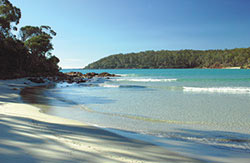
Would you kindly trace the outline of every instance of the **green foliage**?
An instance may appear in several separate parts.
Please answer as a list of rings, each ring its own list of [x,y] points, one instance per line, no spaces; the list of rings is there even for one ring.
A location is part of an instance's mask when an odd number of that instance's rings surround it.
[[[32,55],[36,55],[38,56],[43,55],[41,56],[46,56],[46,53],[53,49],[53,47],[50,41],[50,37],[47,35],[42,35],[38,36],[35,36],[31,38],[25,42],[25,45],[29,50]]]
[[[25,26],[20,29],[20,34],[21,40],[25,42],[26,41],[33,37],[43,35],[47,35],[49,39],[52,39],[52,36],[56,36],[56,32],[51,29],[51,27],[47,26],[36,27],[32,26]]]
[[[10,3],[9,0],[0,0],[0,36],[1,36],[0,38],[2,38],[10,36],[10,30],[12,29],[16,30],[16,27],[11,25],[13,24],[12,23],[16,24],[15,25],[19,24],[19,21],[21,17],[21,12],[19,8],[17,8]]]
[[[51,42],[52,38],[56,35],[56,32],[52,30],[49,26],[43,26],[39,27],[27,26],[21,28],[19,32],[20,40],[17,39],[11,32],[11,30],[17,30],[17,28],[11,25],[14,23],[16,25],[18,24],[21,17],[21,11],[10,3],[8,0],[0,0],[0,78],[14,78],[30,76],[52,76],[56,75],[59,71],[58,62],[59,64],[59,59],[56,57],[51,55],[51,50],[53,50],[53,46]]]
[[[130,68],[157,68],[155,69],[162,68],[217,68],[237,66],[242,67],[247,67],[250,63],[250,48],[236,48],[238,49],[224,50],[204,50],[206,51],[198,50],[188,50],[170,51],[166,50],[156,51],[148,51],[136,53],[122,54],[112,55],[101,59],[93,63],[92,63],[85,67],[87,69],[97,69]]]
[[[53,50],[53,46],[51,42],[53,36],[56,36],[56,32],[51,29],[51,27],[47,26],[36,27],[30,26],[25,26],[20,29],[20,34],[21,40],[25,42],[25,46],[29,49],[30,53],[34,55],[38,55],[46,56],[47,53],[49,55],[51,50]]]

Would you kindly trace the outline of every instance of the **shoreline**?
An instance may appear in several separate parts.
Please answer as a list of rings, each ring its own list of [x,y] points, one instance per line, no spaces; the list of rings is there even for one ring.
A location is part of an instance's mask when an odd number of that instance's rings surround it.
[[[107,68],[103,69],[99,68],[97,69],[93,68],[93,69],[82,68],[76,69],[78,68],[71,68],[73,69],[68,68],[64,68],[64,70],[124,70],[133,69],[131,70],[138,69],[249,69],[247,68],[242,68],[238,66],[236,67],[224,67],[208,68],[205,67],[203,68],[196,67],[192,68]]]
[[[29,104],[23,103],[20,96],[20,90],[26,87],[33,86],[46,85],[49,83],[39,84],[35,84],[24,79],[18,79],[14,80],[0,80],[0,112],[1,120],[0,127],[1,131],[0,136],[0,158],[6,162],[61,162],[169,162],[199,162],[201,161],[180,155],[176,153],[149,143],[137,140],[126,138],[99,128],[76,121],[49,115],[40,112],[40,109]]]

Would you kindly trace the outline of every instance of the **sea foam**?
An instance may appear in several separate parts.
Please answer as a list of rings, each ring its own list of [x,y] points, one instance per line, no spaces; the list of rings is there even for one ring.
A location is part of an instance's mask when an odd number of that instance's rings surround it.
[[[100,84],[97,86],[101,87],[112,88],[148,88],[144,86],[134,85],[115,85],[103,83],[104,84]]]
[[[119,85],[114,85],[108,84],[102,83],[104,84],[99,84],[100,87],[113,88],[119,88],[121,86]]]
[[[250,94],[250,87],[209,87],[205,88],[204,86],[204,88],[198,87],[183,87],[183,91],[188,92],[202,92],[219,93],[223,93],[240,94]]]
[[[116,81],[124,81],[139,82],[170,82],[177,81],[177,79],[159,79],[145,78],[132,78],[128,79],[113,79]]]

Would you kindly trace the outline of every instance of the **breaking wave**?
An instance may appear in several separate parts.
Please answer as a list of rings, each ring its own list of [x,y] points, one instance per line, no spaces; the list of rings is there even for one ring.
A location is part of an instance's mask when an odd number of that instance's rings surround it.
[[[112,88],[119,88],[121,86],[119,85],[105,84],[106,83],[102,84],[97,85],[101,87]]]
[[[196,93],[202,92],[219,93],[223,93],[240,94],[250,94],[250,87],[209,87],[205,88],[204,86],[204,88],[198,87],[183,87],[183,91],[188,92],[198,92]]]
[[[103,83],[104,84],[99,84],[100,87],[113,88],[147,88],[145,86],[131,85],[115,85]]]
[[[124,81],[139,82],[170,82],[177,81],[177,79],[159,79],[145,78],[132,78],[128,79],[114,79],[114,81]]]

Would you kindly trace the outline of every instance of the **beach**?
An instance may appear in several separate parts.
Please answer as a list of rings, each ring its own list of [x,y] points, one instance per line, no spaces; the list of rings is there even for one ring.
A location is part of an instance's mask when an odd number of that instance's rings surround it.
[[[9,0],[0,0],[0,163],[59,163],[63,162],[110,163],[157,163],[180,162],[239,163],[250,163],[250,53],[249,38],[250,32],[249,9],[250,1],[207,0],[203,1],[190,0],[173,1],[169,0],[149,1],[97,1],[89,0],[83,1],[41,0],[31,1]]]
[[[0,162],[24,162],[86,162],[142,162],[199,162],[201,161],[180,155],[176,153],[152,144],[137,140],[126,138],[93,126],[87,125],[81,122],[62,118],[45,114],[40,112],[40,109],[28,104],[22,102],[20,95],[20,90],[26,87],[35,86],[39,86],[24,79],[18,79],[16,80],[0,80],[0,131]]]
[[[59,84],[55,87],[36,89],[23,89],[27,94],[22,96],[24,100],[35,105],[40,105],[47,114],[80,121],[86,124],[94,125],[123,136],[148,142],[186,156],[211,162],[249,162],[250,157],[249,153],[250,149],[249,132],[249,107],[250,103],[249,99],[250,91],[249,79],[250,71],[242,69],[237,70],[225,69],[154,69],[87,70],[79,70],[78,71],[83,73],[90,72],[97,72],[95,73],[107,72],[120,75],[122,77],[116,77],[105,80],[96,78],[89,82],[69,85]],[[67,72],[74,71],[64,69],[63,72]],[[38,95],[43,93],[46,98]],[[43,106],[51,106],[48,108]]]

